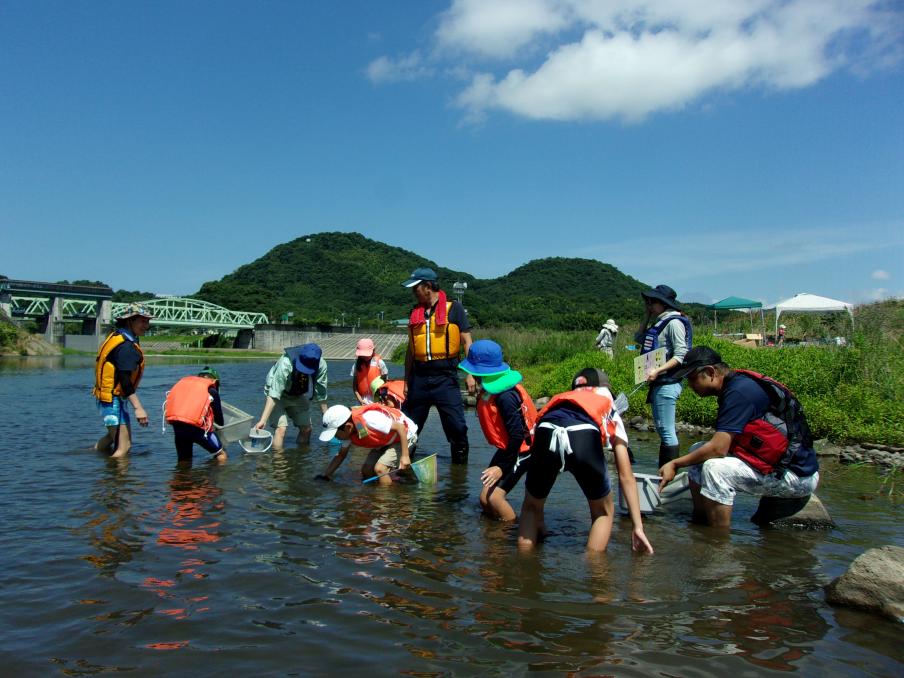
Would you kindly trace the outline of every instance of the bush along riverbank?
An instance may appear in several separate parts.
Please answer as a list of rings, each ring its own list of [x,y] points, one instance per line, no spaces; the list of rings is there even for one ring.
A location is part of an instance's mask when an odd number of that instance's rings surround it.
[[[870,336],[868,332],[857,333],[847,347],[819,346],[784,348],[746,348],[714,337],[703,330],[695,338],[695,345],[707,345],[717,350],[731,367],[748,369],[768,375],[784,383],[795,392],[803,404],[815,438],[827,440],[835,446],[849,451],[849,460],[854,462],[886,452],[904,461],[895,450],[904,448],[904,360],[897,335]],[[585,348],[589,342],[584,332],[572,345],[578,348],[564,357],[561,348],[568,336],[558,338],[555,333],[537,334],[533,343],[521,335],[507,347],[511,332],[500,332],[497,337],[489,331],[480,334],[501,342],[508,362],[525,375],[525,387],[536,398],[549,396],[567,389],[574,374],[585,366],[600,367],[608,372],[616,395],[620,390],[628,394],[633,387],[633,360],[639,353],[626,350],[621,340],[613,360],[599,351]],[[694,427],[711,427],[715,422],[717,403],[715,398],[700,398],[686,386],[677,404],[677,420]],[[630,407],[625,418],[640,417],[649,420],[651,415],[644,387],[629,397]],[[539,344],[555,348],[547,361],[534,349]]]

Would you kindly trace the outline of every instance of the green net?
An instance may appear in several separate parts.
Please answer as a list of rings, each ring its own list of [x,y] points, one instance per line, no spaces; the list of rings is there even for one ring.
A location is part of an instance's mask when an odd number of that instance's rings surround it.
[[[425,484],[435,484],[437,481],[437,458],[435,453],[424,458],[412,463],[411,468],[419,482]]]

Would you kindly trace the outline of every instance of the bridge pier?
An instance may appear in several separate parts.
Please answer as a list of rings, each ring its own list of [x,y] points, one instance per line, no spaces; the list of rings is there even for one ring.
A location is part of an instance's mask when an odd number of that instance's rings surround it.
[[[63,318],[63,298],[58,296],[53,296],[50,310],[47,317],[46,327],[44,333],[44,338],[48,343],[52,344],[61,342],[64,333]]]

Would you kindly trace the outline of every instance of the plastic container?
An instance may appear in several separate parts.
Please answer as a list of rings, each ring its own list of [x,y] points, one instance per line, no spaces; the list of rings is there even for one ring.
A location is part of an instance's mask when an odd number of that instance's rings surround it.
[[[224,445],[229,443],[236,442],[248,437],[248,431],[252,422],[253,416],[231,405],[224,401],[220,401],[224,417],[224,426],[215,425],[215,430]]]
[[[262,429],[256,429],[252,428],[245,438],[241,439],[239,443],[243,450],[248,453],[258,453],[267,452],[272,445],[273,436],[270,432]]]
[[[641,514],[651,514],[661,505],[661,501],[658,490],[660,479],[659,475],[636,473],[634,474],[637,486]],[[628,508],[619,483],[618,501],[620,514],[628,514]]]

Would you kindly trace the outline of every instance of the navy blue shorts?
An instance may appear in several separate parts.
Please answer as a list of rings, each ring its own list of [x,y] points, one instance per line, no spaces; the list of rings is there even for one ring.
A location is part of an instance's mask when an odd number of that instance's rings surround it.
[[[565,456],[565,470],[572,473],[587,499],[591,501],[601,499],[608,495],[611,489],[605,455],[599,430],[588,429],[567,432],[572,452]],[[552,430],[538,425],[531,450],[531,459],[525,483],[526,490],[535,498],[544,499],[548,496],[560,472],[562,461],[560,455],[549,450],[552,434]]]
[[[215,431],[207,432],[196,426],[181,422],[170,422],[174,432],[177,454],[180,459],[192,457],[193,444],[197,444],[212,454],[218,453],[223,447]]]
[[[496,485],[500,489],[508,493],[516,486],[519,481],[526,473],[529,466],[530,454],[519,455],[517,462],[508,472],[504,473]],[[509,455],[504,450],[500,450],[498,448],[496,452],[487,467],[498,466],[503,469]]]

